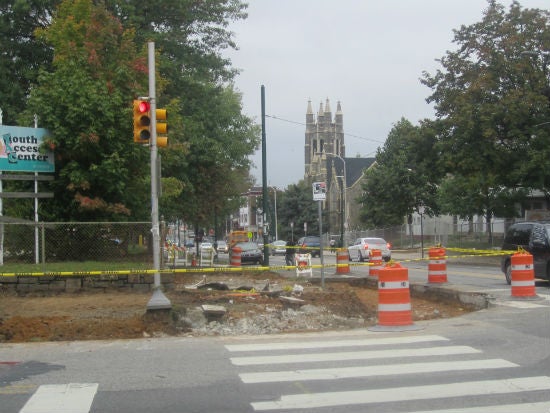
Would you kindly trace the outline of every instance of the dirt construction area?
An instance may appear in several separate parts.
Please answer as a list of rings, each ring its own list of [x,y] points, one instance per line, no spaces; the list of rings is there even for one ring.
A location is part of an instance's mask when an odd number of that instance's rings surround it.
[[[326,281],[324,288],[303,278],[285,278],[276,273],[261,273],[240,275],[228,274],[187,274],[174,283],[174,288],[163,292],[173,305],[170,310],[145,311],[152,295],[152,291],[139,291],[130,287],[119,288],[87,288],[75,293],[40,291],[22,293],[15,291],[2,290],[0,294],[0,343],[140,338],[144,337],[264,334],[290,332],[332,330],[367,327],[377,324],[378,290],[357,281]],[[411,297],[413,321],[455,317],[474,310],[456,302],[443,302]]]

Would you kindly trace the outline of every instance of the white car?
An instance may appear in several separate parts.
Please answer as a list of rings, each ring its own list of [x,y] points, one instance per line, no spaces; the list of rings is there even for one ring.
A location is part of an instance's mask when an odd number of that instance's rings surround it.
[[[350,261],[357,261],[361,262],[366,261],[370,261],[372,254],[372,250],[376,249],[381,251],[383,260],[388,262],[391,258],[390,244],[381,238],[357,238],[353,244],[348,247],[348,252]]]
[[[213,244],[209,242],[202,242],[200,245],[200,250],[207,251],[213,250]]]

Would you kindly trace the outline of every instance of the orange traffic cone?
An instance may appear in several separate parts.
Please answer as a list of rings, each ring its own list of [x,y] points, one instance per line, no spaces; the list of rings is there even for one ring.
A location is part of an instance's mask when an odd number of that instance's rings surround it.
[[[382,251],[378,249],[373,249],[372,251],[372,255],[370,256],[369,271],[369,276],[378,277],[379,270],[382,268],[383,264],[382,255]]]
[[[445,248],[438,248],[434,247],[429,249],[428,277],[428,283],[447,283],[446,256],[446,252]]]
[[[404,331],[417,330],[422,328],[415,325],[412,320],[412,312],[408,276],[408,269],[403,267],[398,263],[390,263],[379,270],[378,277],[378,324],[368,330],[377,331]]]
[[[512,254],[511,261],[511,297],[515,299],[540,299],[542,298],[536,295],[534,272],[533,257],[530,253],[523,251]]]
[[[347,249],[343,248],[341,248],[337,250],[336,254],[336,263],[337,265],[336,270],[336,274],[349,274],[350,272],[349,257]]]

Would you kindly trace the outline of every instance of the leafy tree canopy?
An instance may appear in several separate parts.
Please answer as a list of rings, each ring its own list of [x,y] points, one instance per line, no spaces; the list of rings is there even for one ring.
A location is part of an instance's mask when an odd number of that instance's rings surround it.
[[[363,185],[363,196],[358,200],[362,203],[361,220],[369,227],[382,227],[402,224],[404,216],[421,210],[431,215],[438,213],[438,207],[435,201],[436,187],[438,177],[436,161],[438,155],[434,152],[435,132],[433,123],[426,121],[420,126],[415,126],[403,117],[391,130],[383,147],[378,149],[375,164],[366,171],[366,179]]]
[[[513,210],[509,208],[522,192],[522,188],[537,188],[548,192],[550,171],[549,150],[549,129],[539,128],[540,123],[550,120],[549,101],[546,94],[548,81],[543,67],[535,64],[524,52],[550,50],[549,11],[522,8],[517,2],[513,2],[508,11],[495,1],[491,0],[480,22],[456,30],[454,38],[458,50],[448,52],[440,60],[442,68],[433,75],[425,73],[422,82],[433,90],[427,101],[433,102],[442,127],[437,146],[442,170],[448,175],[440,197],[445,212],[468,216],[483,213],[489,221],[496,212],[512,216]]]
[[[299,182],[288,186],[284,194],[278,202],[278,218],[280,230],[279,233],[279,238],[289,240],[293,234],[295,242],[299,238],[305,235],[304,228],[304,223],[307,223],[307,235],[319,235],[318,206],[317,201],[313,201],[312,189],[303,179]],[[293,223],[293,229],[291,229],[291,223]]]
[[[241,111],[241,97],[233,88],[232,81],[237,72],[220,53],[227,47],[236,47],[228,27],[229,21],[246,17],[246,5],[237,0],[215,0],[206,2],[163,0],[149,6],[134,0],[114,1],[66,0],[0,2],[3,22],[2,35],[15,41],[0,45],[0,52],[13,58],[0,61],[0,71],[12,74],[7,82],[17,85],[4,101],[23,113],[19,118],[20,124],[31,125],[34,112],[39,115],[39,126],[49,128],[53,134],[47,144],[56,151],[56,181],[51,185],[56,194],[53,202],[45,201],[42,216],[47,219],[128,219],[150,219],[149,149],[132,143],[131,106],[133,97],[148,95],[146,42],[155,41],[157,85],[157,106],[169,109],[169,148],[160,150],[162,169],[162,195],[160,201],[160,213],[168,218],[183,217],[194,222],[210,220],[237,197],[248,183],[248,157],[259,144],[259,129]],[[29,57],[17,72],[13,65],[24,56]]]

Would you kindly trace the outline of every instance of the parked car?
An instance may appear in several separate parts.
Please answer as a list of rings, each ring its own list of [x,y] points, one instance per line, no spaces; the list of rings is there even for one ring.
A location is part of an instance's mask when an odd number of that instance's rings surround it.
[[[512,251],[516,251],[521,248],[533,255],[534,277],[550,281],[550,223],[546,222],[522,222],[511,225],[506,232],[502,248],[502,250]],[[511,285],[511,255],[504,255],[501,261],[501,268],[505,275],[507,283]]]
[[[320,237],[316,236],[306,236],[299,239],[297,243],[298,253],[305,254],[309,253],[313,257],[320,256]]]
[[[372,254],[372,250],[376,249],[381,251],[383,260],[388,261],[391,259],[391,255],[390,244],[381,238],[357,238],[353,244],[348,247],[349,260],[352,261],[356,260],[360,262],[366,261],[370,261]]]
[[[209,242],[202,242],[200,245],[200,250],[205,251],[214,249],[213,248],[213,244]]]
[[[286,251],[286,241],[279,240],[272,242],[270,246],[271,254],[271,255],[275,256],[276,255],[285,255]]]
[[[240,242],[235,245],[241,249],[241,263],[251,263],[261,265],[263,265],[263,252],[260,248],[257,243],[253,242]]]
[[[222,240],[218,241],[217,242],[217,252],[219,253],[223,253],[227,254],[229,252],[229,248],[227,242]]]

